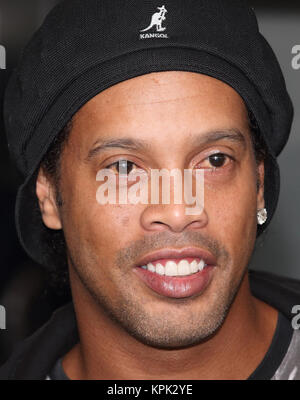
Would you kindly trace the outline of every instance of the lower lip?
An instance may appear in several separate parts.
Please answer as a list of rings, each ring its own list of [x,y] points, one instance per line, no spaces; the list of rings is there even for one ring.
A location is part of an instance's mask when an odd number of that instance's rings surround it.
[[[143,281],[147,286],[157,293],[164,296],[174,298],[183,298],[188,297],[202,293],[208,285],[212,277],[214,266],[208,264],[203,270],[188,276],[177,276],[173,277],[173,276],[160,275],[155,272],[150,271],[139,267],[135,267],[134,271]]]

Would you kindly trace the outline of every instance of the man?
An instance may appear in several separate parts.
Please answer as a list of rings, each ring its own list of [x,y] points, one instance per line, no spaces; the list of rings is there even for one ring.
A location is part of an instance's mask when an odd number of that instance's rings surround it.
[[[57,311],[48,323],[18,347],[0,373],[3,379],[300,379],[300,335],[292,326],[292,306],[299,303],[299,282],[270,275],[250,273],[247,268],[257,238],[270,222],[276,208],[279,192],[279,172],[276,158],[288,140],[293,114],[293,108],[277,61],[270,47],[259,33],[253,11],[240,1],[167,1],[164,5],[151,1],[116,1],[76,1],[62,3],[52,11],[25,51],[20,66],[12,77],[6,92],[5,113],[7,133],[11,151],[25,177],[17,199],[16,220],[20,240],[29,255],[50,270],[67,270],[72,294],[72,303]],[[152,184],[153,170],[203,171],[201,211],[197,213],[186,213],[187,201],[151,202],[148,195],[145,202],[101,202],[101,195],[114,189],[116,194],[132,189],[138,175],[148,179],[137,195]],[[164,9],[164,19],[156,20],[157,9]],[[101,171],[110,171],[105,182],[100,179]]]

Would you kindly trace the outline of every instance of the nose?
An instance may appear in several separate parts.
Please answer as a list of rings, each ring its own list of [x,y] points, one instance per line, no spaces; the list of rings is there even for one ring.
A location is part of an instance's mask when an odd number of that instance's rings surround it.
[[[188,215],[186,211],[186,204],[154,204],[148,206],[143,212],[141,216],[141,224],[144,229],[148,231],[161,231],[165,229],[169,229],[170,231],[178,233],[183,231],[186,229],[199,229],[203,228],[207,225],[208,221],[208,217],[204,207],[200,214],[192,215]]]

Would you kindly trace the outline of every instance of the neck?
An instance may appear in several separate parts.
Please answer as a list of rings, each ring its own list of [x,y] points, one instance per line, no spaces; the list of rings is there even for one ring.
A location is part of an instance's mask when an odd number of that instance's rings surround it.
[[[252,296],[249,285],[248,274],[245,274],[243,281],[222,326],[214,335],[194,346],[178,349],[164,349],[154,348],[136,340],[106,314],[84,289],[80,290],[80,281],[72,282],[73,298],[79,333],[80,341],[63,359],[63,367],[70,379],[118,379],[122,380],[135,379],[169,379],[173,380],[190,379],[246,379],[252,373],[262,360],[271,343],[276,326],[278,314],[276,310]]]

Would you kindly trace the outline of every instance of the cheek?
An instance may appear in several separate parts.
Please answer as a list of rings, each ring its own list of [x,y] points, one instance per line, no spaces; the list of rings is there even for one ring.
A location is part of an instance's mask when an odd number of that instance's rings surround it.
[[[256,205],[257,201],[256,178],[252,168],[246,168],[244,171],[236,175],[234,179],[223,184],[207,185],[205,188],[205,207],[209,220],[209,229],[212,235],[220,240],[233,255],[248,251],[254,243],[256,235]]]
[[[85,243],[85,247],[96,253],[101,251],[101,254],[114,255],[117,250],[123,247],[132,240],[138,228],[139,214],[139,207],[135,205],[118,205],[108,204],[102,205],[97,202],[96,197],[96,188],[89,188],[85,192],[79,191],[74,192],[71,201],[69,201],[67,214],[65,220],[64,229],[67,229],[69,233],[76,242],[80,241],[81,248],[83,248],[82,244]]]
[[[66,173],[62,182],[64,206],[63,209],[63,224],[66,237],[73,246],[76,245],[83,249],[83,242],[91,250],[108,252],[112,253],[123,246],[132,239],[138,228],[139,214],[141,213],[140,206],[134,205],[129,205],[99,204],[96,197],[100,184],[96,180],[97,171],[86,171],[79,168],[75,171],[71,167],[65,171],[73,171],[71,176]]]
[[[89,207],[88,216],[85,226],[86,233],[89,235],[91,234],[98,237],[101,236],[103,244],[107,244],[111,247],[114,243],[118,243],[118,247],[122,247],[122,243],[126,243],[135,232],[138,219],[138,206],[118,205],[99,205],[96,201],[94,205]]]

